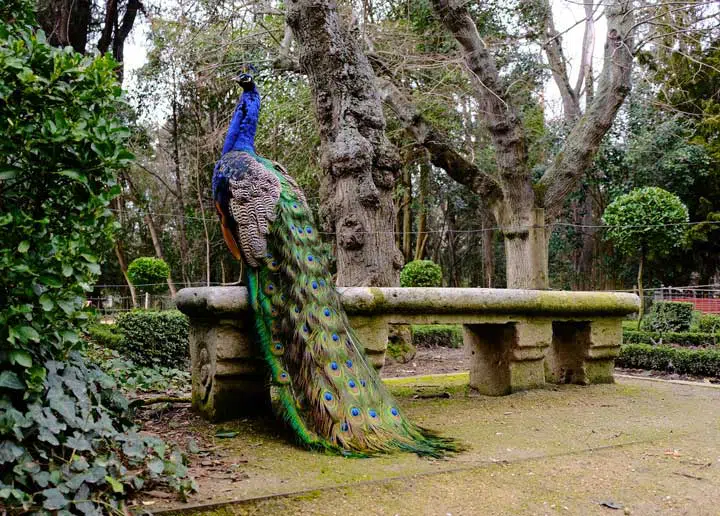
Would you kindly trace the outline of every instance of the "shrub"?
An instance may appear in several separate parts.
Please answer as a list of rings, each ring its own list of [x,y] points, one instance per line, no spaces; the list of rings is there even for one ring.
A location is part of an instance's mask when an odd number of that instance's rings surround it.
[[[44,34],[31,28],[34,3],[29,0],[6,0],[0,3],[0,119],[4,128],[0,144],[0,229],[3,235],[0,259],[0,511],[12,514],[102,514],[127,512],[123,499],[142,488],[168,482],[182,490],[189,489],[182,457],[158,440],[138,435],[128,416],[128,401],[120,395],[113,380],[79,354],[85,342],[80,336],[90,318],[84,300],[99,275],[103,256],[112,249],[113,220],[109,203],[121,192],[115,179],[117,170],[127,165],[133,156],[123,147],[129,133],[119,114],[124,105],[115,73],[116,63],[109,57],[85,57],[68,48],[56,49],[46,43]]]
[[[668,346],[653,346],[642,344],[631,344],[622,346],[620,355],[616,361],[617,365],[623,367],[645,369],[695,375],[720,377],[720,350],[714,349],[705,349],[695,350],[675,348]]]
[[[132,284],[142,290],[151,294],[157,294],[165,292],[168,287],[165,283],[170,274],[170,268],[164,260],[152,257],[141,257],[132,261],[128,267],[127,273],[128,277]]]
[[[135,310],[120,315],[117,319],[117,326],[123,334],[123,340],[120,346],[124,356],[140,366],[157,366],[182,368],[186,365],[189,354],[188,334],[189,326],[187,318],[177,310],[159,312],[155,311]]]
[[[115,324],[96,324],[89,327],[87,332],[88,336],[92,342],[106,348],[117,348],[121,343],[124,335],[119,330]]]
[[[442,283],[442,271],[440,266],[430,260],[417,260],[407,263],[403,268],[400,275],[400,282],[402,287],[439,287]]]
[[[699,319],[697,324],[699,332],[714,333],[720,333],[720,314],[702,314]]]
[[[654,303],[649,313],[642,326],[645,330],[658,332],[662,333],[667,332],[685,332],[689,330],[691,326],[693,318],[693,303],[658,301]]]
[[[649,344],[651,345],[659,343],[690,347],[700,347],[716,345],[720,340],[720,335],[711,333],[685,332],[668,332],[664,333],[630,330],[623,330],[623,337],[624,343],[631,344]]]
[[[462,326],[458,325],[412,325],[413,344],[417,347],[430,347],[439,346],[453,348],[462,348],[463,338]]]

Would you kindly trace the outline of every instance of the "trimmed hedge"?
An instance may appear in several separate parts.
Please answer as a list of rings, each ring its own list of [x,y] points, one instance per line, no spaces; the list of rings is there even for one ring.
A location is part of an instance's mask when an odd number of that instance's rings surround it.
[[[96,324],[89,327],[87,333],[91,341],[100,346],[106,348],[117,348],[122,344],[123,335],[115,324]]]
[[[120,346],[121,353],[137,365],[144,366],[157,366],[182,368],[186,365],[189,355],[189,348],[188,335],[189,326],[187,318],[180,312],[176,310],[158,312],[158,311],[136,310],[119,315],[117,319],[117,326],[124,336]]]
[[[412,325],[413,344],[417,347],[430,347],[439,346],[453,348],[458,348],[462,347],[463,341],[463,333],[461,325]]]
[[[400,274],[400,283],[402,287],[440,287],[442,283],[442,271],[439,265],[430,260],[415,260],[406,264],[403,268]]]
[[[663,344],[672,344],[680,346],[713,346],[720,343],[720,334],[714,333],[684,332],[668,332],[664,333],[629,330],[625,329],[623,332],[623,340],[625,344],[644,344],[653,345],[662,341]]]
[[[630,344],[622,347],[620,355],[616,360],[616,364],[621,367],[645,369],[694,375],[720,377],[720,349],[702,349],[694,350],[678,348],[667,346],[654,346],[642,344]]]
[[[715,333],[720,333],[720,314],[702,314],[697,322],[697,327],[700,332]]]
[[[647,317],[643,322],[642,327],[645,331],[666,332],[686,332],[690,330],[691,325],[693,318],[693,303],[679,302],[657,301],[653,305]]]

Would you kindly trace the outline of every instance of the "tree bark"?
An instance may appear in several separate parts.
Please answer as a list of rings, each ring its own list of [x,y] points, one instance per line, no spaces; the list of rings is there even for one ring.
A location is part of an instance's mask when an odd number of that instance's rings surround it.
[[[321,158],[324,174],[321,193],[325,200],[322,213],[324,227],[336,234],[337,284],[343,286],[393,286],[399,284],[399,270],[402,265],[402,255],[395,243],[394,231],[395,217],[392,191],[400,169],[397,153],[384,134],[385,123],[372,69],[360,46],[360,38],[352,34],[342,25],[335,3],[330,0],[291,0],[287,5],[286,19],[297,43],[300,65],[308,76],[321,138]]]
[[[52,45],[59,47],[72,46],[74,50],[80,53],[85,53],[88,39],[88,35],[91,18],[91,10],[92,4],[90,0],[41,0],[38,4],[38,20],[47,37],[48,42]]]
[[[644,309],[645,305],[643,283],[643,269],[645,254],[644,250],[641,250],[640,255],[639,265],[637,279],[638,291],[640,300],[640,304],[639,308],[637,329],[640,330],[642,319],[644,315]]]
[[[177,100],[173,97],[172,108],[172,128],[173,150],[173,165],[175,176],[176,198],[177,198],[176,211],[179,223],[178,230],[181,272],[183,281],[186,287],[191,284],[187,270],[189,251],[185,218],[185,204],[180,161],[178,119],[179,117],[177,110]],[[174,90],[173,95],[177,94]]]
[[[417,230],[415,253],[413,260],[423,260],[424,252],[428,236],[426,232],[427,224],[427,201],[429,190],[429,186],[430,164],[427,159],[423,159],[420,166],[420,178],[418,202],[419,206]]]
[[[412,191],[412,183],[411,178],[410,165],[403,167],[403,185],[402,208],[402,250],[405,263],[411,260],[411,234],[412,224],[411,213]]]
[[[495,231],[491,229],[495,224],[492,214],[485,206],[480,206],[480,217],[482,228],[481,240],[483,260],[483,287],[492,289],[495,270],[494,237]]]

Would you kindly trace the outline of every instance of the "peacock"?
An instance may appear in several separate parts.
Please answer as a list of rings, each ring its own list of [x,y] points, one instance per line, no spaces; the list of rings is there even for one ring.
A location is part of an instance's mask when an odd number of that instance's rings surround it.
[[[397,450],[412,452],[422,456],[440,457],[462,449],[457,442],[416,425],[407,418],[364,355],[363,347],[350,325],[328,271],[328,260],[303,191],[282,166],[257,154],[254,143],[261,101],[253,76],[243,72],[237,79],[243,91],[236,106],[212,180],[213,196],[220,220],[224,239],[233,256],[243,263],[243,280],[247,287],[257,339],[268,367],[278,409],[300,443],[308,448],[350,456],[367,456]]]

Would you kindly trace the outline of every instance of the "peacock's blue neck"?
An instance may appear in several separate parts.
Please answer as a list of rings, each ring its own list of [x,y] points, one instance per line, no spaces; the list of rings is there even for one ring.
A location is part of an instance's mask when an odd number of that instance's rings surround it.
[[[260,96],[254,85],[250,91],[244,91],[235,109],[224,143],[222,154],[232,151],[245,151],[255,153],[255,137],[260,109]]]

